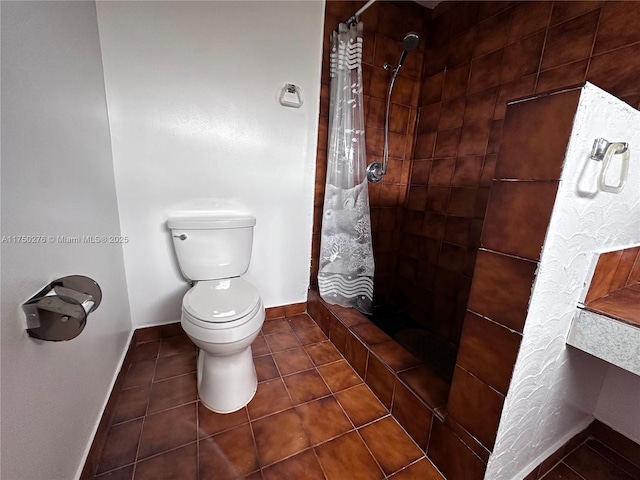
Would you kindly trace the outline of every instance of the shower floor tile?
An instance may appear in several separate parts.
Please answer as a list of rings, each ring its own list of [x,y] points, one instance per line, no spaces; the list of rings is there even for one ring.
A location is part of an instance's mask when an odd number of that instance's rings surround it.
[[[254,343],[253,354],[259,379],[258,391],[249,405],[232,414],[217,414],[207,409],[199,400],[196,393],[195,348],[188,338],[176,329],[170,331],[176,335],[158,340],[154,337],[137,345],[116,404],[115,413],[94,479],[237,479],[264,480],[288,478],[322,480],[407,478],[444,479],[430,461],[308,315],[297,315],[267,320],[261,334]]]

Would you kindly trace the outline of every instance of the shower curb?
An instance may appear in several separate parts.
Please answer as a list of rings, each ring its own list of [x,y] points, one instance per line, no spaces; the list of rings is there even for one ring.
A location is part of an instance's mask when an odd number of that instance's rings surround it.
[[[316,289],[312,288],[308,291],[307,312],[355,370],[362,379],[413,439],[426,454],[432,424],[436,421],[443,422],[446,414],[447,396],[440,393],[435,395],[422,391],[432,398],[426,398],[410,383],[406,379],[411,372],[428,368],[391,338],[385,341],[386,334],[361,313],[354,309],[329,304],[322,300]],[[378,340],[367,340],[363,334],[356,331],[356,327],[361,330],[373,331]]]

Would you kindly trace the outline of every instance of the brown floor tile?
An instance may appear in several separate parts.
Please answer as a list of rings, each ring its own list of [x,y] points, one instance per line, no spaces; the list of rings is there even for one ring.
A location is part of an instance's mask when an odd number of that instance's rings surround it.
[[[335,305],[332,308],[334,312],[340,319],[345,326],[354,326],[363,323],[369,323],[370,321],[361,313],[357,310],[352,308],[348,308]]]
[[[361,428],[359,432],[369,449],[371,451],[386,475],[390,475],[423,456],[423,452],[410,437],[390,415],[382,419]]]
[[[318,370],[325,381],[333,393],[335,393],[363,382],[360,378],[349,364],[349,363],[343,360],[318,367]]]
[[[138,460],[156,455],[176,448],[196,440],[197,436],[197,420],[196,403],[186,405],[163,411],[145,418],[138,454]]]
[[[159,353],[159,357],[163,357],[183,353],[188,353],[195,352],[195,346],[186,335],[180,335],[162,339]]]
[[[296,405],[328,395],[331,393],[324,382],[322,378],[315,369],[309,370],[288,376],[284,377],[283,379],[288,390],[294,405]]]
[[[378,327],[372,323],[364,323],[359,325],[354,326],[352,329],[356,334],[359,337],[368,345],[373,345],[391,340],[391,338]]]
[[[302,345],[307,345],[325,341],[329,339],[318,326],[312,326],[312,327],[296,329],[295,333],[299,340]]]
[[[281,378],[276,379],[260,383],[258,385],[257,391],[254,397],[247,406],[250,418],[255,419],[281,411],[290,408],[292,405],[289,395]]]
[[[197,400],[195,365],[195,348],[182,333],[159,341],[151,340],[139,353],[139,359],[124,378],[133,386],[121,391],[114,420],[121,422],[112,427],[97,470],[98,477],[106,480],[140,478],[192,478],[200,473],[200,478],[261,480],[273,478],[338,478],[383,478],[382,465],[388,474],[406,467],[406,463],[396,467],[407,452],[398,438],[398,431],[408,438],[389,413],[332,343],[317,326],[311,325],[307,314],[285,317],[291,332],[281,332],[283,322],[273,321],[274,333],[259,338],[254,345],[254,360],[260,381],[255,397],[247,407],[226,415],[214,413]],[[379,465],[359,434],[353,430],[361,426],[375,451],[381,437],[394,444],[393,455],[382,458]],[[346,332],[345,345],[355,342],[360,349],[345,350],[365,371],[370,358],[363,342],[350,332]],[[370,379],[377,380],[376,367],[390,375],[389,403],[394,389],[392,372],[375,357],[370,370]],[[294,326],[302,339],[323,341],[300,346]],[[394,426],[379,435],[376,430],[387,424]]]
[[[196,357],[195,352],[189,352],[187,353],[177,354],[166,357],[162,357],[157,360],[155,373],[154,377],[154,381],[157,381],[197,371],[196,370]]]
[[[256,357],[268,354],[272,353],[271,352],[268,346],[264,337],[262,336],[258,336],[251,346],[252,352],[253,357]]]
[[[266,341],[270,348],[273,353],[274,353],[288,349],[299,347],[300,343],[294,333],[289,328],[290,332],[283,332],[265,336]]]
[[[584,480],[583,478],[568,467],[564,463],[560,463],[550,471],[544,476],[544,480]]]
[[[300,347],[276,353],[273,356],[281,375],[287,375],[307,370],[315,366],[307,354],[304,348]]]
[[[312,445],[315,445],[335,437],[352,429],[353,426],[334,397],[330,396],[295,407],[298,413]]]
[[[640,468],[640,445],[625,437],[601,422],[596,420],[590,425],[589,432],[600,442],[615,450],[619,454],[628,460],[632,460],[635,465]]]
[[[95,480],[130,480],[133,478],[134,468],[134,464],[100,475],[94,477]]]
[[[155,358],[133,363],[130,367],[123,384],[123,388],[128,388],[136,386],[147,385],[152,383],[155,370],[156,360]]]
[[[198,475],[197,458],[197,449],[195,442],[180,448],[138,463],[135,470],[135,479],[144,480],[152,479],[157,480],[173,480],[178,478],[181,480],[196,480]]]
[[[353,388],[337,393],[336,397],[339,402],[355,426],[358,427],[389,414],[389,412],[373,393],[369,389],[366,385],[360,385]]]
[[[305,432],[300,418],[294,409],[290,409],[252,422],[252,426],[255,438],[260,464],[263,467],[270,465],[305,449],[310,446],[309,440]]]
[[[449,392],[450,385],[438,376],[427,366],[420,366],[401,372],[399,376],[409,387],[412,390],[420,396],[422,400],[434,409],[442,406],[446,404]]]
[[[132,359],[132,362],[135,363],[146,360],[154,359],[157,358],[160,346],[160,340],[138,344],[135,348]]]
[[[369,452],[364,443],[356,432],[350,432],[317,447],[315,449],[326,476],[328,480],[372,480],[382,479],[384,475]]]
[[[149,397],[150,389],[150,385],[144,385],[142,386],[136,387],[124,390],[119,395],[112,421],[112,425],[113,425],[136,418],[143,417],[146,413]]]
[[[619,454],[619,452],[613,450],[614,445],[610,445],[606,446],[602,443],[595,439],[591,439],[586,442],[587,446],[609,461],[613,463],[627,474],[632,476],[635,479],[640,479],[640,467],[635,465],[630,461]],[[636,463],[640,463],[640,458],[635,459]]]
[[[143,420],[139,419],[117,425],[110,428],[102,451],[101,456],[97,470],[98,474],[119,468],[127,465],[135,461]]]
[[[265,335],[280,333],[291,333],[292,331],[288,321],[283,318],[276,318],[278,319],[267,320],[263,323],[262,332]]]
[[[315,365],[321,365],[342,359],[342,357],[340,353],[330,341],[328,341],[310,345],[304,347],[311,358]]]
[[[244,477],[245,479],[246,480],[263,480],[262,471],[260,470],[258,471],[257,471]]]
[[[272,355],[267,355],[263,356],[254,358],[254,363],[258,380],[258,382],[262,382],[268,380],[279,377],[280,375],[277,368]]]
[[[176,377],[166,380],[159,381],[152,384],[149,402],[148,413],[152,413],[184,404],[197,400],[196,374],[194,373]]]
[[[313,450],[310,449],[264,469],[262,473],[264,480],[302,479],[309,480],[324,480],[325,478],[319,463]]]
[[[297,332],[299,330],[312,327],[317,327],[317,325],[313,319],[307,314],[303,313],[304,314],[295,315],[287,318],[289,325],[293,330]]]
[[[247,409],[243,408],[235,412],[227,414],[221,414],[211,411],[200,402],[198,402],[198,438],[202,438],[219,433],[249,422]]]
[[[580,475],[591,480],[632,480],[631,476],[590,448],[585,443],[564,459],[563,462]]]
[[[394,340],[374,345],[371,347],[372,351],[396,372],[417,366],[421,363],[417,358],[407,351],[396,342]]]
[[[426,457],[416,462],[388,478],[394,480],[413,480],[417,479],[424,480],[446,480],[435,467]]]
[[[176,322],[168,324],[162,325],[154,328],[159,328],[160,332],[160,338],[164,338],[181,335],[184,335],[185,333],[182,327],[181,322]]]
[[[200,479],[223,480],[232,480],[243,478],[248,474],[257,471],[259,468],[257,455],[253,439],[253,434],[248,423],[214,436],[209,437],[199,442],[199,465]]]

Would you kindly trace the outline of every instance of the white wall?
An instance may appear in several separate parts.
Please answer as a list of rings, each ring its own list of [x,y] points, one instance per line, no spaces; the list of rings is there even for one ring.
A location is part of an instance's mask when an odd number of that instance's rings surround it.
[[[587,84],[582,92],[566,156],[560,183],[534,286],[520,350],[503,410],[494,451],[490,458],[485,478],[511,480],[522,478],[572,436],[585,428],[608,400],[620,396],[619,405],[636,405],[603,421],[615,429],[632,434],[624,425],[639,421],[640,409],[636,399],[640,377],[627,377],[636,387],[609,391],[617,382],[607,377],[608,363],[565,345],[570,325],[590,272],[594,251],[629,247],[640,242],[640,194],[637,188],[640,181],[640,112],[591,84]],[[598,137],[629,143],[631,156],[628,186],[619,194],[603,193],[594,188],[596,179],[593,174],[601,164],[588,159],[594,140]],[[632,436],[633,441],[640,442],[640,438]]]
[[[137,327],[180,320],[181,299],[188,286],[178,270],[168,230],[165,226],[166,212],[178,202],[212,196],[230,198],[243,204],[257,217],[252,262],[246,278],[257,286],[267,307],[305,301],[310,267],[315,159],[319,107],[324,1],[252,2],[248,1],[210,2],[99,2],[97,7],[111,129],[119,207],[123,233],[132,239],[124,248],[132,316]],[[276,100],[285,82],[300,86],[305,103],[301,109],[284,108]]]
[[[1,243],[1,393],[2,451],[1,473],[2,479],[72,479],[82,464],[128,340],[131,329],[122,248],[117,244],[59,244],[49,241],[43,244]],[[92,2],[1,2],[2,79],[2,109],[1,236],[26,235],[116,235],[120,233],[95,6]],[[70,274],[80,274],[92,277],[102,286],[103,303],[89,316],[87,325],[79,337],[67,342],[41,342],[28,337],[21,304],[52,280]]]
[[[640,377],[628,371],[613,365],[609,365],[605,379],[595,412],[595,417],[603,423],[610,426],[615,430],[640,444]]]

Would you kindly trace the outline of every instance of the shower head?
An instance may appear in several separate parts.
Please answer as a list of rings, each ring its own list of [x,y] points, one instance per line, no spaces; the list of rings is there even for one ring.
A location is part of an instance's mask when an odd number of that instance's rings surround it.
[[[419,37],[417,33],[415,32],[408,32],[405,36],[402,42],[404,50],[408,52],[418,47],[419,41]]]
[[[403,46],[403,51],[395,71],[397,73],[400,69],[406,57],[408,52],[418,47],[419,41],[419,35],[415,32],[410,32],[405,35],[402,42]]]

